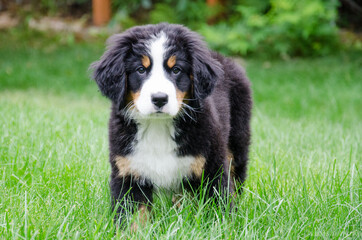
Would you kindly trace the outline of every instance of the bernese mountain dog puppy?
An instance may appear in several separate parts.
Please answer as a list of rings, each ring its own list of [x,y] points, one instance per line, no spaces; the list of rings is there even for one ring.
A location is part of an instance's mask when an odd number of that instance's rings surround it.
[[[209,50],[198,34],[181,25],[163,23],[156,25],[149,25],[133,27],[123,33],[112,36],[108,41],[108,48],[99,61],[92,64],[93,76],[102,94],[112,101],[109,129],[109,144],[111,169],[110,186],[113,203],[113,207],[117,207],[117,219],[123,220],[127,210],[137,208],[141,211],[145,211],[152,201],[153,192],[159,188],[177,190],[181,187],[197,189],[203,180],[208,182],[208,194],[211,198],[217,194],[227,197],[234,193],[234,180],[243,183],[246,177],[250,139],[250,122],[252,103],[250,84],[242,68],[231,60]]]

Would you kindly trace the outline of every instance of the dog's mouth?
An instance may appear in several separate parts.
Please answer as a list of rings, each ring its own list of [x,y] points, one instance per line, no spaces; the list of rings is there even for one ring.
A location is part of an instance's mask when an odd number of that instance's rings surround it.
[[[133,116],[137,119],[171,119],[175,117],[171,114],[162,110],[163,109],[160,109],[153,112],[145,114],[141,112],[138,110],[135,111]]]
[[[175,114],[170,113],[167,109],[160,108],[158,109],[152,109],[154,110],[150,112],[146,111],[147,112],[140,111],[137,106],[134,106],[130,109],[132,110],[125,110],[126,113],[130,114],[131,119],[132,118],[141,120],[142,119],[146,120],[149,119],[172,119],[176,117],[179,113],[180,109],[178,109],[179,111]]]
[[[175,116],[173,116],[168,113],[162,112],[163,111],[158,111],[150,114],[144,115],[142,115],[143,120],[144,119],[171,119]]]

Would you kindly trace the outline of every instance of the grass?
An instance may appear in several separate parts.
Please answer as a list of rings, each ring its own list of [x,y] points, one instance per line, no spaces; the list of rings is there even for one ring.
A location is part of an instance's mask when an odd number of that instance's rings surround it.
[[[253,134],[249,173],[244,193],[236,199],[237,210],[225,216],[219,208],[209,203],[205,204],[186,195],[179,208],[173,207],[169,195],[156,196],[151,220],[136,233],[117,230],[113,224],[108,185],[109,166],[108,162],[107,125],[110,103],[101,96],[93,82],[88,79],[87,66],[99,57],[103,50],[103,45],[99,43],[59,44],[57,39],[30,36],[26,37],[1,31],[0,38],[0,239],[102,239],[126,237],[130,238],[177,239],[252,239],[256,238],[309,239],[313,238],[332,239],[362,239],[362,161],[361,157],[362,115],[362,59],[358,53],[341,53],[323,58],[267,61],[259,59],[250,59],[246,61],[247,72],[253,84],[255,105],[252,124]]]

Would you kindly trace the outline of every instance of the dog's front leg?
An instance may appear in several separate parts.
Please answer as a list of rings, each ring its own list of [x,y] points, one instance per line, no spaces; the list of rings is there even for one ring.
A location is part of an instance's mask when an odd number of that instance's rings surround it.
[[[150,208],[152,201],[152,192],[153,186],[145,181],[140,181],[131,176],[121,177],[117,176],[112,178],[110,182],[113,209],[116,210],[115,221],[116,224],[120,224],[122,226],[127,218],[129,216],[133,214],[137,211],[139,211],[139,222],[143,224],[147,221],[148,212]],[[138,224],[134,223],[131,225],[132,230],[136,230]]]

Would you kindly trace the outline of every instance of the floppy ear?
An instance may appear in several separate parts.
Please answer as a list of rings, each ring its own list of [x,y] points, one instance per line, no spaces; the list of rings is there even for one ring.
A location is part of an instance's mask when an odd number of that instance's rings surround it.
[[[125,58],[131,47],[131,43],[129,37],[124,34],[118,34],[112,36],[107,42],[107,49],[99,61],[94,62],[89,68],[93,70],[93,78],[96,82],[102,94],[110,99],[115,103],[119,104],[119,108],[125,104],[126,86],[127,79],[125,67]]]
[[[215,85],[216,81],[222,77],[224,73],[222,69],[221,63],[219,61],[212,57],[211,52],[205,45],[205,44],[198,36],[193,36],[193,40],[191,48],[192,64],[192,72],[194,83],[194,96],[198,99],[203,99],[207,97],[212,91]]]

